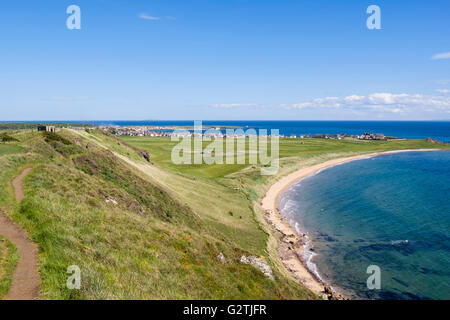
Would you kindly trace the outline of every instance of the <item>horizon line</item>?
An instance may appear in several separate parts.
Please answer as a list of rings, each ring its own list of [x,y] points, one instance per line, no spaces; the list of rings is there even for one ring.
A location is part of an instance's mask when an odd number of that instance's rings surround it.
[[[239,120],[219,119],[204,119],[200,120],[189,119],[185,120],[175,119],[142,120],[131,119],[119,120],[110,119],[106,120],[104,119],[98,120],[95,119],[91,120],[0,120],[0,123],[24,123],[31,122],[29,123],[45,122],[49,123],[82,122],[150,122],[171,121],[175,122],[198,121],[215,121],[238,122],[248,121],[261,122],[318,122],[322,121],[335,122],[440,122],[450,122],[450,119],[434,119],[418,120],[420,119],[412,120],[396,120],[392,119],[380,120],[370,120],[366,119],[360,120],[348,120],[350,119],[342,120],[325,119],[323,120],[312,119],[298,120],[270,120],[248,119]]]

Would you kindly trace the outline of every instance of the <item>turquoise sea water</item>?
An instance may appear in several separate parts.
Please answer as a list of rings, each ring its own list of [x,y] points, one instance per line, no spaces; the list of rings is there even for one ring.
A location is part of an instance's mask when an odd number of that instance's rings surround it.
[[[284,217],[301,232],[307,232],[313,249],[310,267],[315,268],[322,279],[355,298],[386,299],[450,299],[450,152],[412,152],[379,156],[369,159],[354,161],[327,169],[292,185],[280,198],[279,207]],[[381,270],[381,290],[368,290],[366,283],[369,276],[366,272],[368,265],[378,265]]]

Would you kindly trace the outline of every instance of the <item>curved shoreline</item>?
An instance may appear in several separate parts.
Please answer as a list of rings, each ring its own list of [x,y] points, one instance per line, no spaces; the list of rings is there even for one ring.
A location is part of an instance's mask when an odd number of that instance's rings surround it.
[[[332,291],[332,289],[318,279],[308,268],[303,258],[304,249],[307,239],[306,234],[299,235],[290,224],[282,218],[281,214],[278,209],[278,204],[280,195],[293,184],[305,178],[325,169],[338,165],[353,161],[367,159],[380,155],[411,152],[439,151],[443,149],[408,149],[404,150],[399,150],[373,153],[334,159],[323,162],[315,165],[300,169],[282,178],[270,186],[264,197],[259,201],[264,212],[265,219],[268,224],[281,234],[281,238],[277,249],[279,257],[285,267],[297,281],[309,289],[316,294],[326,299],[342,299],[343,297],[337,293]]]

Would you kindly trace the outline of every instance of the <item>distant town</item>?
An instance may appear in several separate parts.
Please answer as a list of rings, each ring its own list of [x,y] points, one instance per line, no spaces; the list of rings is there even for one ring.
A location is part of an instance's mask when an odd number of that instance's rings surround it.
[[[214,138],[235,138],[243,135],[238,132],[231,131],[234,133],[224,133],[231,128],[215,127],[208,128],[207,132],[200,133],[198,132],[193,132],[192,128],[188,127],[168,126],[131,126],[127,127],[119,126],[99,126],[98,129],[103,130],[115,135],[120,136],[153,137],[162,137],[183,136],[200,137],[204,136]],[[387,137],[381,133],[373,134],[375,133],[366,132],[360,135],[348,135],[344,133],[338,134],[329,134],[297,135],[285,135],[279,134],[279,138],[304,139],[308,138],[323,139],[331,139],[340,140],[348,138],[363,140],[376,140],[399,139],[394,137]],[[80,130],[81,129],[86,129],[82,127],[73,127],[72,129]],[[88,127],[87,129],[92,129],[92,127]],[[177,132],[173,132],[176,130],[180,130]]]

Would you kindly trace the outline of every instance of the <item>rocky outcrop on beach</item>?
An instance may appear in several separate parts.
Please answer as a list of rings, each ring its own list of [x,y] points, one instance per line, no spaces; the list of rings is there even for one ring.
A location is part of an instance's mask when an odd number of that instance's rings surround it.
[[[278,250],[278,254],[285,267],[298,282],[303,284],[309,288],[315,288],[317,293],[322,296],[323,299],[332,300],[344,300],[344,298],[333,290],[330,286],[326,286],[318,280],[311,281],[311,277],[315,278],[314,275],[310,274],[303,262],[303,251],[307,240],[306,238],[306,234],[299,235],[284,221],[279,213],[272,210],[265,210],[265,220],[270,226],[280,233]]]

